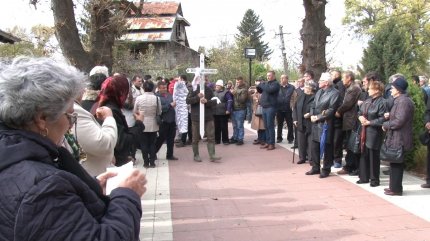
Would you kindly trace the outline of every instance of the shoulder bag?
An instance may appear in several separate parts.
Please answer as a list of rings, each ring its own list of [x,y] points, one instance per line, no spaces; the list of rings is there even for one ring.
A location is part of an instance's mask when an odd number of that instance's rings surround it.
[[[360,143],[361,135],[360,137],[361,129],[362,128],[360,124],[358,124],[358,127],[352,130],[347,143],[347,149],[351,151],[355,154],[357,154],[361,153],[361,147]]]
[[[389,162],[397,163],[401,163],[403,162],[404,156],[403,147],[398,148],[394,148],[389,146],[388,147],[386,143],[387,137],[386,137],[381,147],[380,154],[380,159]],[[389,132],[392,136],[392,131],[390,131]]]
[[[263,115],[262,111],[263,113],[263,109],[261,105],[257,105],[256,111],[255,112],[255,116],[262,116]]]

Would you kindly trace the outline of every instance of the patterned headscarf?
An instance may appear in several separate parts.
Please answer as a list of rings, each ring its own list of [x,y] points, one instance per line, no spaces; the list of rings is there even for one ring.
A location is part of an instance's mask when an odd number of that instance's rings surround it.
[[[121,108],[123,107],[126,100],[128,96],[129,90],[129,83],[127,79],[123,76],[117,75],[119,76],[113,76],[108,78],[103,82],[100,94],[99,95],[98,100],[99,106],[103,106],[106,102],[111,101],[115,102]]]

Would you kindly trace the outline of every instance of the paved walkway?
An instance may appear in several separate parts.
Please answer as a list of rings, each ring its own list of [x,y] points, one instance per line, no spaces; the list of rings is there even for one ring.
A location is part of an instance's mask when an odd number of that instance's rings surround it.
[[[326,179],[303,175],[311,167],[307,164],[299,165],[291,163],[293,153],[287,144],[276,145],[277,149],[272,151],[261,150],[250,142],[255,139],[255,133],[247,129],[244,146],[228,145],[217,145],[217,154],[223,157],[221,164],[209,162],[205,143],[200,143],[200,152],[204,161],[200,163],[193,162],[191,147],[187,147],[175,149],[175,154],[181,160],[168,162],[164,160],[163,149],[159,155],[158,167],[146,170],[148,182],[148,190],[142,200],[143,210],[141,240],[209,241],[216,240],[238,241],[305,240],[428,240],[430,236],[430,208],[424,206],[430,203],[430,190],[422,190],[419,186],[423,181],[405,174],[404,187],[404,196],[398,197],[384,196],[383,191],[388,181],[388,176],[382,176],[381,186],[376,188],[355,184],[357,177],[331,175]]]

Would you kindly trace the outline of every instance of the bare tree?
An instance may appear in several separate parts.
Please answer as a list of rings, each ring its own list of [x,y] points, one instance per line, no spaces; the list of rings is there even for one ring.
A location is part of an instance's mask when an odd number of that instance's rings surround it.
[[[313,70],[315,74],[315,79],[318,80],[322,72],[326,71],[327,67],[326,58],[326,53],[325,49],[327,36],[330,36],[330,29],[325,26],[325,7],[328,1],[324,0],[303,0],[305,11],[305,19],[304,17],[302,28],[300,32],[303,44],[302,57],[302,63],[301,70]]]
[[[143,0],[136,5],[132,2],[125,0],[116,1],[112,0],[89,0],[85,2],[86,17],[87,16],[84,26],[88,41],[84,43],[79,33],[75,17],[74,4],[73,0],[51,0],[51,7],[54,15],[55,33],[64,56],[74,65],[79,69],[88,72],[94,65],[105,65],[111,70],[113,63],[113,57],[112,49],[115,39],[120,37],[122,33],[126,30],[126,17],[132,14],[139,16],[142,14]],[[36,5],[39,0],[30,0],[30,3]]]

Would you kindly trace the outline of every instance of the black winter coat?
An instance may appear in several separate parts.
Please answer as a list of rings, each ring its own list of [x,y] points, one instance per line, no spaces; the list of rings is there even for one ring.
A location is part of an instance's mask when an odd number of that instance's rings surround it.
[[[117,143],[114,150],[114,154],[116,161],[116,165],[119,166],[124,164],[128,162],[128,157],[130,154],[130,149],[132,145],[136,143],[140,135],[144,131],[145,127],[142,121],[136,121],[134,128],[129,128],[124,115],[118,105],[112,101],[108,101],[105,105],[112,110],[113,116],[116,122],[118,134],[118,138]]]
[[[324,123],[327,123],[328,127],[326,138],[326,143],[333,143],[334,119],[334,115],[339,105],[339,91],[331,86],[326,89],[319,89],[315,96],[314,103],[314,107],[311,111],[311,115],[316,115],[318,120],[312,124],[312,140],[320,143],[320,139],[323,129]]]
[[[301,94],[299,94],[295,105],[293,111],[293,121],[297,121],[297,130],[310,134],[311,132],[312,125],[310,119],[310,118],[305,119],[303,114],[309,113],[314,103],[314,99],[315,95],[314,94],[310,95],[306,95],[303,91]]]
[[[366,139],[365,144],[367,148],[375,150],[380,150],[382,144],[384,133],[383,135],[382,125],[385,120],[384,115],[387,111],[386,100],[381,96],[374,99],[370,98],[363,102],[360,108],[358,115],[363,116],[371,123],[365,127],[366,131]]]
[[[0,163],[0,186],[2,193],[0,197],[0,240],[45,240],[71,240],[139,240],[141,209],[140,197],[131,189],[123,188],[114,189],[110,196],[110,201],[106,201],[96,180],[89,176],[85,171],[64,148],[58,148],[49,140],[35,133],[21,130],[15,130],[0,126],[0,155],[2,159]]]

